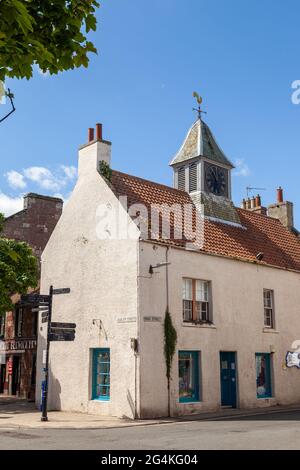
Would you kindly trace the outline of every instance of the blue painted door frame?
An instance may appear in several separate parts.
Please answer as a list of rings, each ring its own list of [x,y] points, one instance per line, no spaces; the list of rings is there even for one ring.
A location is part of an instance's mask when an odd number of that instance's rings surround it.
[[[236,362],[236,352],[220,351],[220,365],[221,387],[221,402],[222,406],[232,406],[234,409],[237,405],[237,385]]]

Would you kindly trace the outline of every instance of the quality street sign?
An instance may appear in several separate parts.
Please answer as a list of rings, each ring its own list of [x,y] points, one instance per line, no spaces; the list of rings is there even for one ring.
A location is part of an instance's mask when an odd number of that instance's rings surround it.
[[[61,288],[59,289],[53,289],[53,295],[67,294],[70,293],[71,289],[69,288]]]

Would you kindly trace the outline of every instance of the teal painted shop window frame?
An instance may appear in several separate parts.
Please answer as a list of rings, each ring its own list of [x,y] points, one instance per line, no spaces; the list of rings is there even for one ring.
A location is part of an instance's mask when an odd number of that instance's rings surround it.
[[[178,352],[178,371],[179,369],[180,358],[187,354],[191,355],[192,359],[192,382],[194,386],[194,392],[192,396],[190,397],[180,397],[179,395],[179,402],[181,403],[185,403],[200,402],[200,389],[199,378],[200,380],[199,367],[200,363],[199,362],[200,355],[199,351],[186,351],[182,350]]]
[[[272,398],[273,394],[272,393],[272,384],[271,363],[271,354],[269,353],[255,353],[255,361],[256,381],[256,391],[257,399]],[[266,367],[265,371],[266,375],[266,390],[265,394],[261,395],[260,396],[257,392],[257,378],[258,380],[257,373],[257,358],[264,356],[265,356],[265,361]]]
[[[93,359],[92,382],[92,398],[93,400],[104,401],[109,401],[110,399],[110,349],[108,348],[96,348],[98,349],[93,349]],[[105,396],[97,393],[97,377],[98,375],[97,366],[99,355],[104,353],[108,353],[109,357],[108,361],[101,361],[100,364],[100,375],[103,375],[108,376],[109,380],[109,384],[107,385],[100,385],[103,387],[107,388],[109,392],[109,395],[105,395]],[[101,364],[109,364],[108,372],[101,372]]]

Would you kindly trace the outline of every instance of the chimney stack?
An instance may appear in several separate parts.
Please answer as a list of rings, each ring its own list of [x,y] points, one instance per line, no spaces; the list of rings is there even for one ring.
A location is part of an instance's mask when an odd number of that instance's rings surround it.
[[[243,199],[241,206],[243,209],[248,210],[252,212],[258,213],[266,215],[267,213],[267,209],[261,205],[261,198],[259,194],[255,197],[249,198],[246,200],[247,199]]]
[[[88,141],[89,143],[93,141],[94,139],[94,128],[89,128],[88,131]]]
[[[102,141],[102,124],[98,123],[96,125],[96,140],[101,141]]]
[[[110,166],[111,160],[111,142],[103,139],[102,128],[102,124],[96,123],[96,135],[94,128],[88,128],[88,142],[79,148],[79,157],[78,174],[79,178],[83,176],[90,176],[94,173],[99,171],[100,167],[100,162],[103,161]]]
[[[280,186],[277,190],[277,202],[279,203],[283,203],[283,190]]]
[[[268,216],[281,220],[280,221],[289,231],[293,232],[294,230],[293,203],[288,201],[284,201],[283,196],[283,190],[280,186],[277,190],[277,203],[273,204],[268,207]]]

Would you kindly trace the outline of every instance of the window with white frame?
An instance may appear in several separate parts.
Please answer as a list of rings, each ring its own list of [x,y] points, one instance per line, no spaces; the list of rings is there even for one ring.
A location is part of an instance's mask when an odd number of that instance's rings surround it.
[[[264,289],[263,295],[264,301],[264,326],[268,328],[274,328],[274,290]]]
[[[183,278],[183,292],[182,296],[183,306],[183,321],[188,322],[202,322],[211,323],[212,319],[211,317],[210,294],[210,282],[205,280],[199,280]]]

